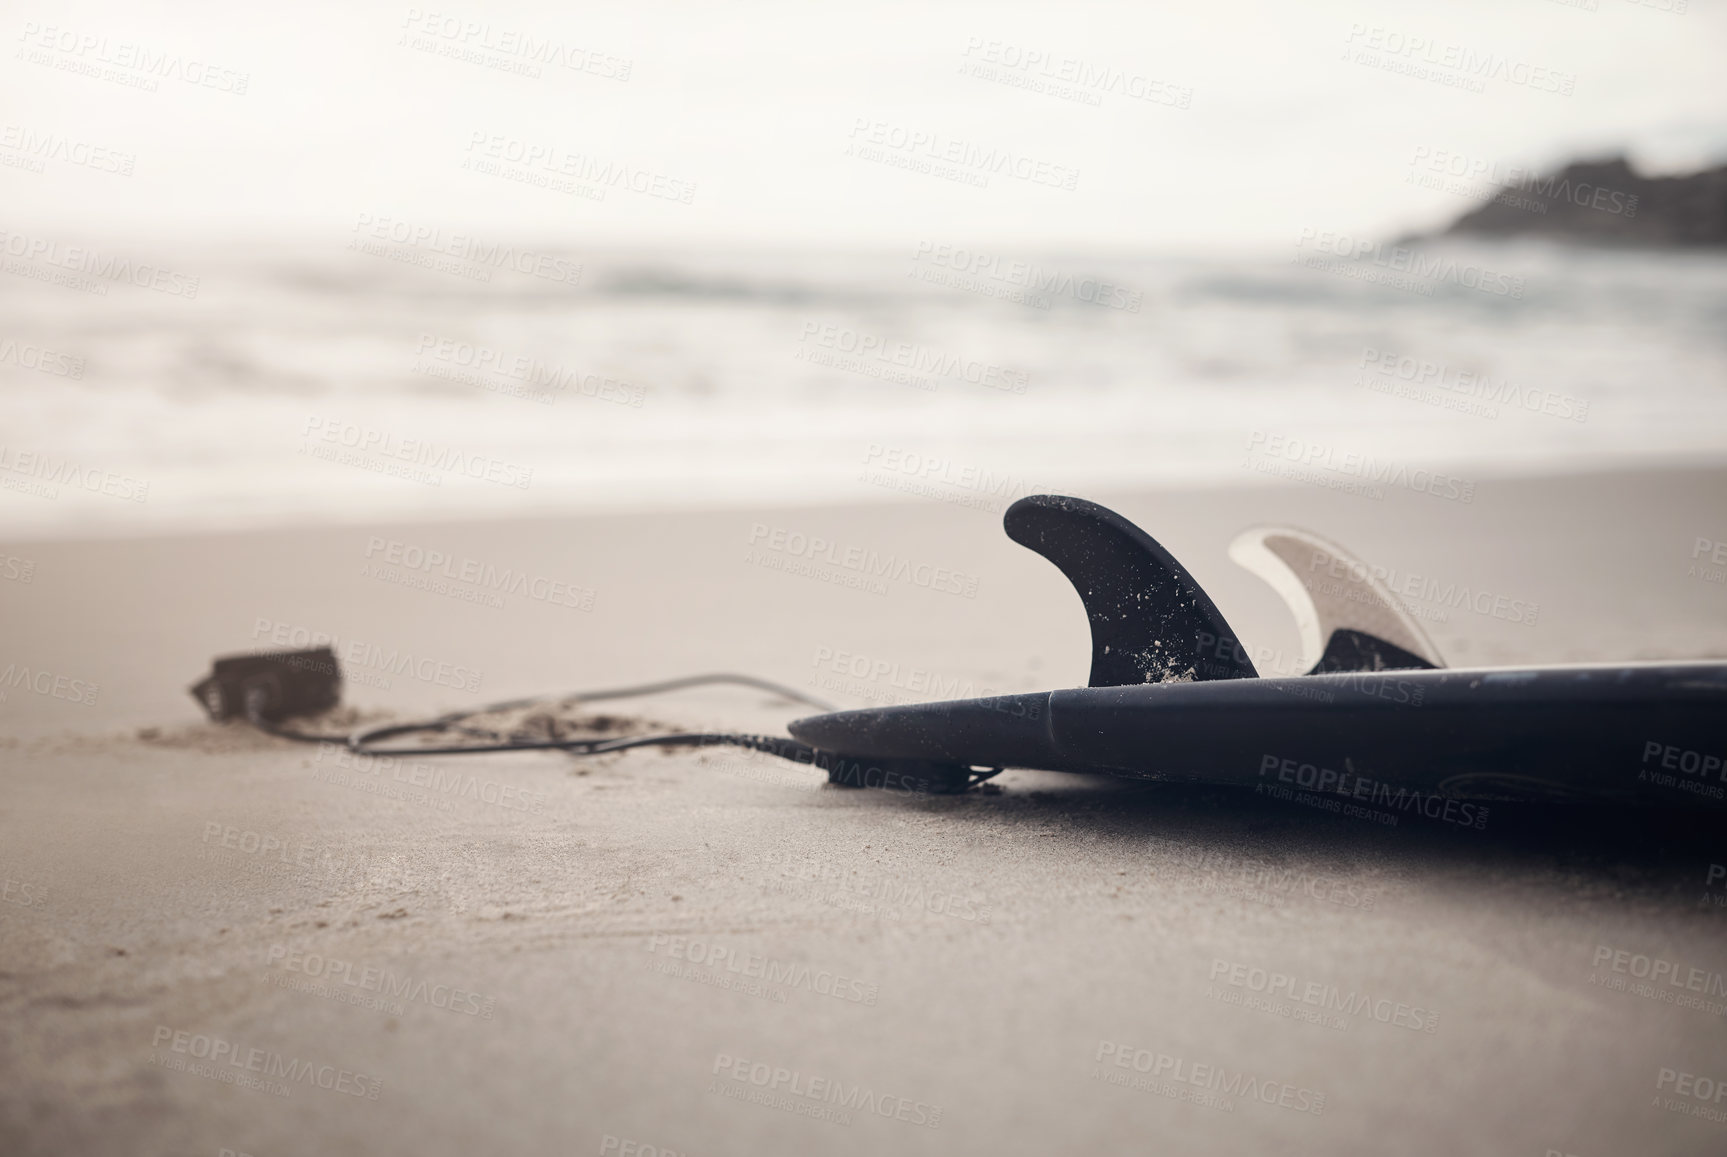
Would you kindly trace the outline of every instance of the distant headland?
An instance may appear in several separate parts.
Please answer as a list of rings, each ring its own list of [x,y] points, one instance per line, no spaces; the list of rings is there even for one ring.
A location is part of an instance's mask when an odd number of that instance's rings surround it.
[[[1513,173],[1495,183],[1492,198],[1459,218],[1436,236],[1505,238],[1531,236],[1597,244],[1657,247],[1727,247],[1727,164],[1680,176],[1648,177],[1638,174],[1622,156],[1606,160],[1573,162],[1555,174]]]

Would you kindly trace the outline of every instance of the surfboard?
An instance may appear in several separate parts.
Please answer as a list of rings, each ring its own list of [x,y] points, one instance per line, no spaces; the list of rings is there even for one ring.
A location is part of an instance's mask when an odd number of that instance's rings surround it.
[[[1334,543],[1299,528],[1257,527],[1232,543],[1231,556],[1267,581],[1287,600],[1302,638],[1304,675],[1262,677],[1219,609],[1174,557],[1140,528],[1113,511],[1078,498],[1037,494],[1014,503],[1003,519],[1008,536],[1047,558],[1069,578],[1085,607],[1092,635],[1091,678],[1085,688],[831,713],[793,721],[791,735],[824,753],[933,769],[1013,767],[1226,784],[1383,815],[1421,814],[1471,824],[1481,801],[1574,799],[1727,809],[1727,662],[1594,664],[1448,669],[1427,634],[1374,572]]]

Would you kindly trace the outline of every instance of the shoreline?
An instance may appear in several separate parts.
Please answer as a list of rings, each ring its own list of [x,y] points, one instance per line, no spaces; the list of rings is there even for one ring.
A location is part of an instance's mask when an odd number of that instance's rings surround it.
[[[1014,501],[1030,493],[1068,493],[1103,503],[1162,495],[1210,497],[1248,493],[1305,494],[1318,484],[1272,470],[1278,460],[1270,459],[1263,468],[1242,468],[1237,476],[1220,475],[1185,481],[1043,489],[1016,487],[1011,495],[984,495],[978,501],[956,491],[952,496],[920,492],[913,477],[906,486],[888,486],[866,477],[849,490],[826,489],[804,501],[763,501],[750,494],[727,495],[703,502],[686,500],[597,502],[507,510],[477,506],[471,510],[443,512],[378,509],[346,515],[332,509],[326,516],[284,515],[282,521],[198,520],[142,525],[106,520],[52,527],[8,526],[0,519],[0,550],[30,545],[133,541],[202,541],[212,539],[375,529],[458,530],[471,526],[555,524],[580,521],[689,516],[720,516],[740,512],[844,514],[849,511],[951,506],[996,518]],[[1466,459],[1436,465],[1467,470],[1476,486],[1518,486],[1533,483],[1727,473],[1727,456],[1699,454],[1678,458],[1643,455],[1592,467],[1580,460],[1478,470]],[[1293,462],[1291,471],[1312,469]]]

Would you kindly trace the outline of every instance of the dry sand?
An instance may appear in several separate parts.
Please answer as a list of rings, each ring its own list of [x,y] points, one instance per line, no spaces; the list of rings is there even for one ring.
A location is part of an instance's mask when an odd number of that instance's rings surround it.
[[[1053,567],[1004,539],[996,513],[927,504],[10,545],[32,578],[0,580],[6,665],[61,677],[44,695],[14,684],[0,703],[0,997],[5,1001],[0,1151],[22,1154],[404,1154],[676,1152],[680,1154],[1169,1152],[1678,1154],[1727,1150],[1727,1123],[1676,1110],[1707,1103],[1659,1086],[1663,1069],[1727,1079],[1727,996],[1692,1008],[1630,974],[1659,960],[1720,989],[1727,966],[1727,841],[1718,825],[1651,815],[1495,809],[1485,832],[1407,818],[1390,828],[1240,793],[1010,771],[995,791],[933,799],[827,789],[806,769],[727,751],[641,752],[589,761],[534,754],[371,766],[202,721],[185,690],[214,657],[315,630],[336,636],[349,662],[346,701],[378,717],[709,670],[737,670],[794,683],[841,703],[1080,684],[1089,652],[1082,609]],[[1696,538],[1727,539],[1727,473],[1694,471],[1484,482],[1471,505],[1399,492],[1377,502],[1308,487],[1104,496],[1182,558],[1271,670],[1294,663],[1295,630],[1273,594],[1226,561],[1226,542],[1252,522],[1292,521],[1345,543],[1371,561],[1540,607],[1531,623],[1451,608],[1427,626],[1453,664],[1727,655],[1727,588],[1691,559]],[[784,552],[749,553],[759,525],[871,550],[977,579],[973,598],[895,579],[878,592],[786,570]],[[366,572],[394,542],[548,580],[493,607]],[[709,690],[619,706],[648,725],[776,727],[802,710],[753,691]],[[433,791],[429,768],[463,777],[454,792]]]

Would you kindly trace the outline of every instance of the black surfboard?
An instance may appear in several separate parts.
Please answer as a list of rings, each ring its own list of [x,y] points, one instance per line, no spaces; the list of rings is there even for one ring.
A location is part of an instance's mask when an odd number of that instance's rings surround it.
[[[834,713],[796,720],[789,730],[801,742],[836,756],[961,769],[1011,767],[1248,785],[1337,809],[1355,807],[1383,815],[1414,812],[1470,824],[1481,800],[1579,799],[1727,808],[1727,662],[1566,665],[1523,668],[1447,669],[1422,630],[1370,571],[1333,544],[1303,531],[1271,527],[1239,538],[1230,553],[1276,585],[1295,611],[1306,651],[1304,674],[1262,677],[1217,607],[1172,556],[1130,521],[1091,502],[1035,495],[1013,504],[1004,519],[1009,536],[1049,558],[1073,583],[1087,610],[1093,645],[1090,687]]]

